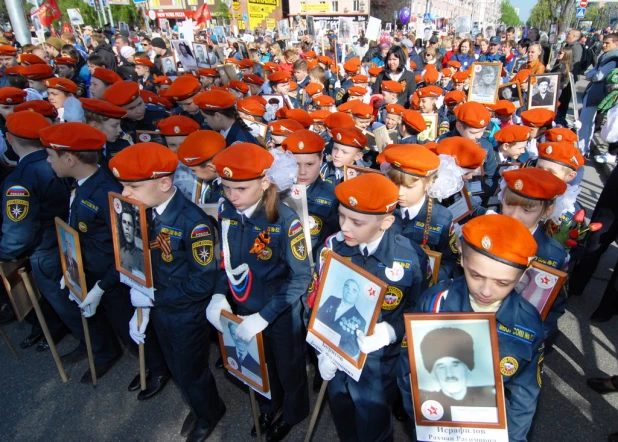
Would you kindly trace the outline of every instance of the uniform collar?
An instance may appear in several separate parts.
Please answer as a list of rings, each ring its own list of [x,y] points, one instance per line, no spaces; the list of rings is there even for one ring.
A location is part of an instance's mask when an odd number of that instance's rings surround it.
[[[26,165],[32,162],[38,161],[47,157],[47,153],[44,148],[40,150],[34,151],[29,153],[25,155],[20,158],[18,163],[21,165],[22,164]]]
[[[409,207],[405,208],[401,208],[402,216],[403,218],[407,212],[408,215],[408,219],[412,220],[416,218],[420,213],[425,205],[427,201],[427,198],[428,197],[424,196],[422,201],[421,202]]]
[[[158,206],[153,208],[153,213],[157,212],[156,215],[160,222],[164,224],[173,225],[181,211],[182,205],[183,207],[185,197],[180,193],[176,187],[175,189],[175,193],[169,200]]]
[[[250,217],[243,220],[245,222],[256,226],[262,230],[267,230],[269,223],[264,213],[264,207],[260,200],[260,203],[255,208]],[[220,217],[227,219],[232,219],[242,221],[242,217],[226,197],[224,201],[220,206]]]
[[[99,167],[97,171],[93,174],[86,178],[82,180],[78,181],[78,189],[77,191],[80,195],[80,197],[89,198],[92,193],[99,187],[100,183],[104,181],[105,175],[105,171]]]
[[[240,214],[247,218],[250,218],[255,212],[257,208],[260,204],[262,200],[262,198],[255,203],[255,204],[248,208],[242,211],[238,211],[236,212]]]
[[[385,231],[375,250],[371,255],[387,267],[391,267],[394,260],[394,249],[393,245],[395,233],[392,228]],[[358,246],[350,247],[342,241],[342,249],[337,251],[339,253],[344,256],[362,255],[362,251],[360,245]]]

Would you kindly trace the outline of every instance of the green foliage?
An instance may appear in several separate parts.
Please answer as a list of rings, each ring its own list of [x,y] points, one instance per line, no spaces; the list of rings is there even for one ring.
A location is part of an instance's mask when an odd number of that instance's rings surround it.
[[[514,8],[511,4],[509,0],[503,0],[500,5],[501,15],[500,22],[508,26],[518,26],[522,23],[519,17]]]

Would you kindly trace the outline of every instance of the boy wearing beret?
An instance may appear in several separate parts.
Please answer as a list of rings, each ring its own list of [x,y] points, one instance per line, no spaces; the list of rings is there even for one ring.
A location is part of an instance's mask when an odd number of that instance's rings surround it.
[[[418,298],[426,286],[427,257],[420,247],[404,237],[395,233],[391,227],[395,219],[393,214],[398,200],[398,187],[381,174],[368,173],[341,183],[334,190],[339,203],[339,220],[341,231],[327,239],[316,264],[317,272],[321,273],[325,254],[324,250],[332,250],[387,283],[387,294],[383,303],[372,335],[366,336],[361,330],[351,331],[360,351],[368,355],[358,383],[341,370],[324,353],[318,356],[319,371],[323,379],[329,381],[328,388],[330,407],[339,438],[345,441],[379,441],[392,440],[393,434],[390,406],[395,399],[397,391],[396,383],[400,346],[404,333],[402,314],[406,309],[416,304]],[[315,301],[314,294],[310,294],[306,303],[312,308]]]
[[[323,180],[329,180],[336,184],[343,180],[344,166],[349,165],[362,164],[363,152],[368,141],[367,137],[357,127],[352,128],[338,128],[332,129],[332,147],[331,160],[323,164],[320,171],[320,175]]]
[[[508,163],[517,161],[526,151],[526,146],[530,137],[530,128],[526,126],[509,125],[501,129],[494,134],[494,139],[498,142],[494,152],[497,165],[498,164]],[[495,178],[499,180],[499,176]]]
[[[197,122],[201,129],[206,130],[211,129],[205,121],[204,116],[200,111],[200,107],[195,103],[194,98],[201,90],[201,85],[199,81],[191,75],[184,75],[174,80],[163,96],[174,100],[178,106],[172,112],[173,115],[178,115],[190,118]]]
[[[543,346],[544,334],[541,318],[536,308],[518,294],[514,289],[536,254],[537,247],[535,239],[527,228],[518,220],[502,215],[483,215],[469,221],[462,227],[462,264],[465,275],[450,281],[442,282],[423,293],[417,305],[410,311],[426,313],[465,312],[495,312],[497,324],[499,350],[501,362],[515,361],[513,371],[502,371],[505,392],[508,434],[511,441],[525,441],[533,419],[542,382]],[[414,417],[410,380],[410,367],[407,347],[402,347],[398,383],[408,415]],[[458,404],[457,398],[450,398],[449,404],[453,406]]]
[[[149,333],[155,333],[159,341],[168,366],[190,408],[190,412],[183,425],[183,432],[189,442],[201,442],[207,439],[227,409],[218,394],[214,378],[208,365],[208,336],[210,329],[207,325],[204,311],[213,291],[216,278],[217,262],[214,256],[214,227],[206,215],[193,203],[184,198],[173,184],[173,176],[178,164],[178,157],[169,149],[156,143],[139,143],[122,151],[110,161],[110,169],[123,185],[123,196],[141,201],[148,207],[149,241],[158,243],[159,247],[150,251],[153,272],[155,293],[154,300],[136,290],[131,288],[131,301],[134,307],[142,307],[143,321],[138,330],[136,312],[130,322],[130,333],[136,343],[146,340],[145,331],[150,319],[154,328]]]
[[[526,148],[529,160],[539,155],[538,144],[545,142],[545,132],[552,127],[555,116],[555,112],[542,108],[537,108],[521,112],[521,118],[524,126],[528,126],[531,130],[530,139],[527,144]]]
[[[135,68],[134,68],[137,75],[137,82],[140,86],[140,90],[147,90],[156,93],[155,80],[152,74],[152,71],[155,67],[154,63],[147,58],[135,58],[134,60]]]
[[[401,138],[400,143],[403,144],[422,144],[424,143],[418,140],[418,135],[422,132],[427,129],[427,125],[422,115],[417,111],[409,109],[402,112],[401,120],[399,124],[399,134]]]

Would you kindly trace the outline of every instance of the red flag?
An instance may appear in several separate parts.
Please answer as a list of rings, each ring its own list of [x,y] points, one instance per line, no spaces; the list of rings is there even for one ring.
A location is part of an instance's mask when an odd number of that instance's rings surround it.
[[[64,22],[62,26],[62,33],[73,33],[73,31],[70,25],[66,22]]]
[[[204,23],[208,20],[212,20],[212,17],[207,4],[203,3],[195,13],[194,12],[193,18],[196,22],[198,25]]]
[[[39,16],[39,20],[42,26],[47,27],[51,25],[53,21],[62,17],[60,10],[55,0],[47,0],[34,12]]]

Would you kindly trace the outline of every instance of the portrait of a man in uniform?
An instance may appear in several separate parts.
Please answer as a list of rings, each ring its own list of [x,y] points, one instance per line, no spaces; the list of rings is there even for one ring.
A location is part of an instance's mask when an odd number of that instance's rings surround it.
[[[121,267],[132,273],[137,271],[144,275],[144,264],[143,249],[137,240],[139,224],[131,208],[127,207],[123,203],[123,210],[118,216],[118,223],[120,243],[120,259]]]
[[[63,253],[69,282],[76,292],[75,294],[81,297],[82,296],[80,284],[80,276],[78,263],[76,257],[77,253],[74,241],[71,235],[66,230],[62,229],[63,243]]]
[[[556,91],[558,87],[558,83],[559,75],[541,76],[536,77],[536,84],[532,86],[530,98],[529,108],[536,108],[541,107],[554,110],[556,98]]]
[[[501,79],[500,76],[500,67],[497,63],[496,65],[474,65],[474,72],[472,82],[470,95],[468,101],[477,101],[483,103],[495,103],[497,89]]]
[[[240,324],[230,320],[228,320],[228,328],[230,335],[232,341],[225,339],[225,347],[228,364],[233,368],[248,376],[253,380],[262,385],[261,378],[261,371],[260,362],[253,357],[250,350],[252,342],[247,342],[237,338],[236,334],[236,330]],[[257,352],[254,352],[258,358]]]

